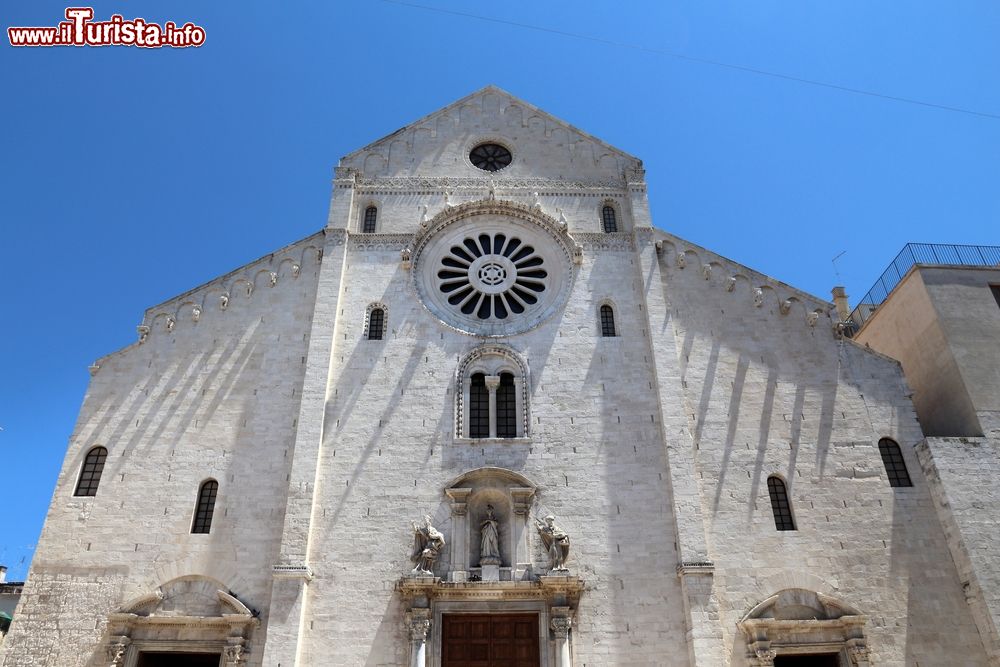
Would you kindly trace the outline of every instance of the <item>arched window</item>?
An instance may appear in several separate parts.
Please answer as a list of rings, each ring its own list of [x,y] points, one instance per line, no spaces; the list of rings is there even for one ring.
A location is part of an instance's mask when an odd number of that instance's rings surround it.
[[[911,487],[912,483],[907,470],[899,445],[894,441],[887,438],[883,438],[878,443],[879,449],[887,474],[889,481],[891,487]]]
[[[197,534],[206,534],[210,532],[214,512],[214,508],[218,491],[218,482],[210,479],[202,483],[199,490],[195,514],[192,526],[191,532]]]
[[[607,204],[602,207],[602,215],[603,231],[606,233],[612,233],[618,231],[615,208],[611,205]]]
[[[613,337],[617,336],[615,324],[613,308],[609,304],[600,305],[600,317],[601,333],[602,337]]]
[[[501,373],[496,397],[497,407],[497,438],[512,438],[517,436],[516,423],[516,393],[514,377],[511,373]]]
[[[796,530],[791,508],[786,489],[785,482],[780,478],[776,476],[770,476],[767,481],[768,488],[776,529],[780,531]]]
[[[365,209],[362,228],[362,233],[375,233],[376,229],[377,213],[377,209],[373,204]]]
[[[76,496],[96,496],[100,482],[108,452],[106,448],[98,446],[91,449],[87,454],[85,458],[74,494]]]
[[[459,439],[480,438],[530,438],[529,394],[527,390],[530,385],[526,361],[510,348],[502,345],[484,345],[473,350],[460,361],[456,373],[455,402],[455,437]]]
[[[385,320],[385,311],[381,308],[376,307],[371,310],[369,314],[367,337],[370,340],[382,340],[384,332]]]
[[[486,384],[484,373],[474,373],[471,378],[469,398],[469,438],[484,438],[489,437],[489,394]]]

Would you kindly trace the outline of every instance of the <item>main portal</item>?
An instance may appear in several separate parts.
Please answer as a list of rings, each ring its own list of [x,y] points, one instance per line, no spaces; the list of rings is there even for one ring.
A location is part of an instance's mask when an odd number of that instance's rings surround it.
[[[539,622],[537,614],[445,614],[442,618],[442,667],[540,667],[539,638]]]

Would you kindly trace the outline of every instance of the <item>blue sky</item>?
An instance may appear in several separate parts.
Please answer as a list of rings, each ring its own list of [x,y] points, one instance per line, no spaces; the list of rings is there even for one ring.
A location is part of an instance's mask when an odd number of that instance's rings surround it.
[[[614,2],[425,0],[427,5],[609,40],[622,46],[372,0],[309,3],[131,2],[94,4],[98,20],[114,14],[205,26],[208,41],[199,49],[72,48],[16,49],[0,44],[0,221],[3,285],[0,306],[0,444],[7,512],[0,526],[0,556],[15,580],[24,577],[88,380],[87,367],[93,360],[132,342],[144,309],[319,229],[325,223],[332,170],[339,157],[491,82],[645,160],[655,225],[826,299],[837,281],[859,298],[907,241],[1000,244],[1000,5],[992,0],[893,3],[672,0]],[[672,57],[655,51],[670,52],[992,115],[987,117],[879,98]],[[2,26],[56,25],[66,4],[37,1],[2,5]]]

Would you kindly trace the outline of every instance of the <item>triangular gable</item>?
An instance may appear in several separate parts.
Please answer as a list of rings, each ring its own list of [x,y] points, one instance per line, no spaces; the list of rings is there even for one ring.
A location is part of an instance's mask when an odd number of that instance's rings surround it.
[[[346,163],[359,156],[380,148],[409,131],[431,125],[438,117],[453,113],[468,104],[482,99],[488,95],[495,95],[506,101],[508,106],[516,105],[557,125],[569,133],[591,142],[625,159],[641,164],[641,160],[584,131],[504,90],[491,84],[480,89],[401,128],[344,156],[341,163]]]

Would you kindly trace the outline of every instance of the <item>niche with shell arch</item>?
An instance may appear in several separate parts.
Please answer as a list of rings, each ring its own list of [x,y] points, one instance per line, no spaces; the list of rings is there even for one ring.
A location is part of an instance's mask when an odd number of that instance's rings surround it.
[[[448,483],[443,492],[450,499],[452,531],[451,544],[451,570],[448,575],[449,581],[520,581],[532,577],[532,562],[530,513],[537,486],[521,474],[504,468],[484,467],[467,472]],[[483,525],[487,520],[490,506],[498,529],[499,562],[482,556]]]

